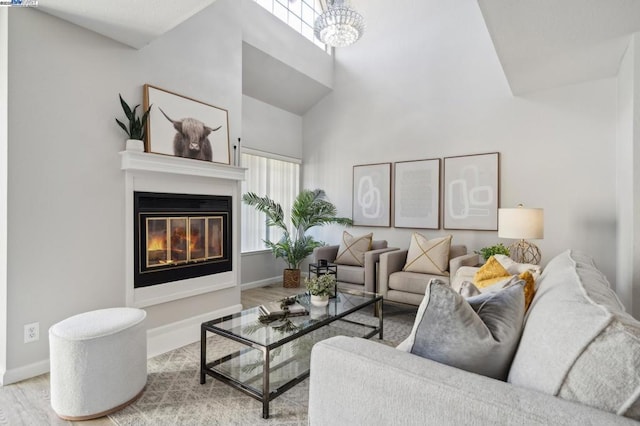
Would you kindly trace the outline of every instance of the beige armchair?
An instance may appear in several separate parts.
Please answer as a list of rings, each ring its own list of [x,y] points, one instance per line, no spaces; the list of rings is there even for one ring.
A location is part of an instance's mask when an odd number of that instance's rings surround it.
[[[358,266],[337,264],[337,277],[339,287],[375,292],[376,288],[376,265],[381,254],[391,251],[398,250],[398,248],[388,247],[386,240],[373,240],[371,244],[371,250],[364,253],[364,266]],[[314,262],[324,259],[333,264],[338,254],[339,245],[329,245],[314,249],[313,256]]]
[[[476,266],[479,262],[479,256],[475,254],[467,254],[467,247],[463,245],[451,245],[449,252],[449,266],[446,276],[403,271],[407,258],[408,250],[398,250],[382,254],[379,258],[379,273],[378,292],[384,297],[385,301],[397,302],[419,306],[423,299],[427,284],[433,278],[437,278],[449,284],[449,277],[454,275],[459,268],[465,266]]]

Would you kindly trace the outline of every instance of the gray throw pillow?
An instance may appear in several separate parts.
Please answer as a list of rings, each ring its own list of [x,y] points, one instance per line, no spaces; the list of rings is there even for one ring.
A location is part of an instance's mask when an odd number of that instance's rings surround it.
[[[396,348],[445,364],[500,380],[506,380],[507,375],[520,338],[525,310],[524,291],[524,281],[519,281],[497,292],[486,293],[466,299],[440,280],[432,279],[427,286],[424,298],[419,308],[411,335]]]

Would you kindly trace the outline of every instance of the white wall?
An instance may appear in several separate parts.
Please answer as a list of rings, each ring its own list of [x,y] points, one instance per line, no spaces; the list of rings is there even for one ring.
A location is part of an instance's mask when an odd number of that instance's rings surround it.
[[[6,357],[7,351],[6,340],[7,318],[6,312],[7,298],[7,203],[3,200],[7,200],[8,180],[8,134],[7,130],[8,116],[7,100],[8,94],[8,8],[0,8],[0,249],[0,372],[6,371]]]
[[[242,100],[242,140],[241,145],[244,147],[295,158],[302,159],[302,117],[260,101],[249,96],[243,95]]]
[[[615,185],[616,79],[603,80],[515,97],[511,95],[476,1],[429,1],[407,3],[405,7],[389,8],[385,2],[359,2],[357,6],[367,21],[367,32],[356,45],[337,50],[333,92],[304,116],[304,186],[324,188],[330,199],[337,204],[340,215],[351,216],[352,165],[444,157],[497,151],[501,153],[501,205],[507,207],[522,202],[527,206],[545,208],[545,239],[534,242],[542,249],[543,263],[568,248],[583,250],[594,256],[598,265],[611,281],[615,283],[616,234]],[[448,231],[418,230],[431,237],[451,232],[455,243],[465,243],[472,251],[499,241],[495,231]],[[412,230],[388,228],[358,228],[351,230],[357,234],[374,231],[374,238],[385,238],[394,246],[407,248]],[[341,227],[325,227],[316,233],[327,242],[339,242]]]
[[[245,147],[295,158],[302,158],[302,117],[275,107],[245,95],[242,99],[242,129],[243,133],[241,145]],[[242,254],[242,283],[245,288],[281,281],[283,268],[287,267],[282,260],[276,260],[270,251]]]
[[[617,261],[618,281],[617,291],[628,311],[632,311],[636,317],[640,316],[640,228],[635,224],[640,214],[640,151],[636,148],[640,140],[640,118],[636,112],[640,103],[640,34],[636,33],[632,36],[627,50],[621,64],[617,81],[618,85],[617,124],[617,165],[616,169],[617,189],[617,241],[618,257]]]
[[[9,138],[8,231],[7,370],[15,370],[48,359],[47,329],[53,324],[73,314],[99,308],[124,305],[124,178],[118,153],[123,149],[125,136],[113,119],[124,116],[118,101],[118,92],[130,103],[142,103],[142,84],[149,83],[229,110],[230,139],[240,137],[242,99],[241,88],[241,29],[238,5],[232,0],[217,2],[141,50],[136,50],[30,8],[9,9]],[[241,302],[238,287],[147,308],[147,327],[154,328]],[[40,321],[40,341],[23,344],[23,324]]]

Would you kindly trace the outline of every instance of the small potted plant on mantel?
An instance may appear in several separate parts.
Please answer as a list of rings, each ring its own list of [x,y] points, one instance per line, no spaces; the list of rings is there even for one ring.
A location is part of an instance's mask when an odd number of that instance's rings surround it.
[[[322,275],[305,279],[306,287],[311,296],[310,299],[311,304],[317,306],[327,306],[329,298],[334,292],[336,284],[336,279],[334,274],[324,274]]]
[[[145,137],[146,128],[146,124],[151,107],[151,106],[144,112],[141,118],[136,116],[136,111],[140,104],[136,105],[132,110],[129,106],[123,99],[119,93],[120,102],[130,125],[127,126],[116,118],[117,124],[125,131],[129,138],[126,142],[126,150],[144,152],[144,145],[143,141]]]

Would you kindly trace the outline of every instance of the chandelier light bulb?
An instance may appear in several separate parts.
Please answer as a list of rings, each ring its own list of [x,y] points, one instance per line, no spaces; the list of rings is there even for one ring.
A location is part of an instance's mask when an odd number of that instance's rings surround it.
[[[330,46],[335,47],[344,47],[355,43],[362,35],[364,31],[364,20],[362,16],[354,10],[343,0],[329,0],[327,10],[320,15],[315,22],[314,29],[314,34],[317,39]]]

